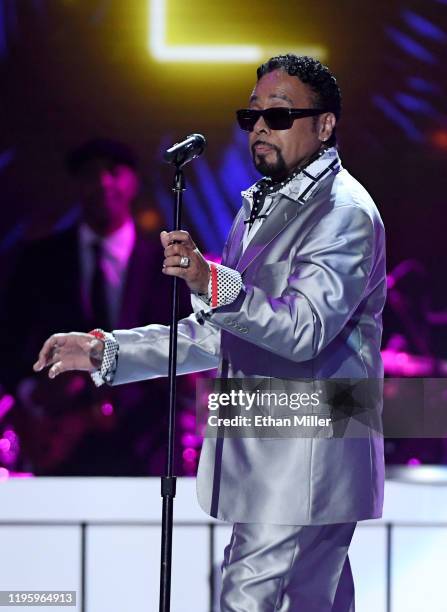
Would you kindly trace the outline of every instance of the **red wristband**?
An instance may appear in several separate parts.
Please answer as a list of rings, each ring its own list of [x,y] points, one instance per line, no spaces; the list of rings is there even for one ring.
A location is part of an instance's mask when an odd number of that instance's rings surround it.
[[[210,263],[211,279],[211,307],[215,308],[218,304],[218,289],[217,268],[214,263]]]
[[[104,332],[98,329],[95,329],[89,332],[88,333],[96,338],[104,341],[105,340],[105,336]]]

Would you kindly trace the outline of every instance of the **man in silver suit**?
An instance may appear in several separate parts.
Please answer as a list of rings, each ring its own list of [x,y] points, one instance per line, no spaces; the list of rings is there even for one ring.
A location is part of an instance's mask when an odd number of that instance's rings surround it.
[[[377,208],[365,189],[341,165],[336,146],[335,126],[340,115],[340,90],[329,69],[313,58],[288,55],[272,58],[257,69],[257,80],[247,108],[237,112],[239,126],[247,132],[255,166],[264,177],[242,194],[244,200],[229,234],[220,266],[205,261],[187,232],[162,232],[161,239],[165,255],[163,273],[183,278],[191,289],[194,313],[179,322],[178,373],[184,373],[217,368],[221,377],[263,377],[289,379],[382,378],[383,372],[380,354],[381,316],[386,292],[384,228]],[[384,466],[382,438],[372,432],[361,437],[273,439],[253,438],[205,439],[199,467],[197,488],[200,505],[211,515],[234,524],[231,540],[224,553],[221,612],[354,612],[354,586],[347,552],[357,521],[381,517],[383,501]],[[48,365],[50,378],[70,369],[88,369],[98,382],[118,384],[167,375],[169,328],[153,324],[140,328],[95,334],[56,334],[47,340],[34,367],[37,371]]]

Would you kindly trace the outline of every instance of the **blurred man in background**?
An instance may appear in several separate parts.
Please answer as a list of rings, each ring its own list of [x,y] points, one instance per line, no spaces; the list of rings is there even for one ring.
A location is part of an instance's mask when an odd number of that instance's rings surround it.
[[[35,354],[45,338],[55,329],[127,328],[155,320],[169,321],[170,282],[161,274],[162,258],[158,243],[140,235],[133,221],[131,207],[139,189],[139,176],[136,157],[130,148],[117,141],[98,139],[87,142],[68,155],[67,166],[76,183],[81,211],[79,221],[65,230],[25,247],[12,274],[1,316],[1,334],[0,381],[17,402],[13,418],[22,447],[21,468],[39,474],[74,475],[130,475],[159,474],[163,469],[167,395],[166,382],[154,381],[120,389],[95,389],[83,374],[72,374],[55,386],[33,376],[31,366]]]

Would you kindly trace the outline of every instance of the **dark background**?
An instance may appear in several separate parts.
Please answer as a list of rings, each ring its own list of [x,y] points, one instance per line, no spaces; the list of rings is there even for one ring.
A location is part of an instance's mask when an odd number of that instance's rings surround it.
[[[228,200],[223,182],[238,183],[231,188],[235,194],[253,178],[245,168],[236,168],[228,160],[228,152],[235,148],[247,158],[245,146],[234,130],[234,109],[245,105],[255,78],[255,64],[155,62],[148,50],[148,0],[65,0],[0,0],[0,43],[2,78],[0,150],[0,195],[3,209],[0,219],[0,244],[3,251],[25,234],[34,236],[47,232],[73,205],[73,195],[63,165],[65,151],[91,135],[111,135],[125,140],[137,149],[146,181],[146,203],[164,210],[158,191],[168,193],[171,179],[159,160],[162,147],[194,131],[205,133],[209,143],[206,159],[188,171],[200,197],[201,183],[212,180],[218,196]],[[191,2],[188,9],[178,0],[167,0],[173,24],[182,24],[167,30],[169,43],[253,43],[286,51],[304,44],[324,45],[328,52],[325,59],[338,78],[343,94],[343,116],[338,130],[343,163],[372,192],[385,221],[388,237],[388,259],[390,268],[407,256],[423,259],[435,274],[445,261],[444,226],[447,138],[446,111],[447,3],[439,1],[388,0],[374,3],[309,1],[296,2],[259,0],[244,7],[236,2],[214,3],[212,8],[202,0]],[[196,236],[206,242],[207,225],[189,223]],[[441,304],[445,303],[444,283],[438,281],[433,288]],[[200,200],[209,212],[217,207],[211,193]],[[227,227],[222,227],[215,249],[219,253]],[[234,209],[240,204],[237,200],[228,204]],[[204,177],[203,165],[212,175]],[[223,181],[222,167],[229,171]]]

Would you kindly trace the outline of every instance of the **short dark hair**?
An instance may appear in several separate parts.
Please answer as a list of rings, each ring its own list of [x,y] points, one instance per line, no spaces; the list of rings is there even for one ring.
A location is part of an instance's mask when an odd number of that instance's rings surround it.
[[[258,81],[266,74],[278,69],[281,69],[291,76],[295,76],[303,83],[309,86],[314,95],[314,106],[330,110],[335,116],[338,122],[341,114],[341,92],[334,75],[330,72],[329,68],[316,59],[308,56],[299,56],[292,54],[274,56],[257,68],[257,77]],[[331,146],[336,144],[335,127],[327,144]]]
[[[83,143],[67,155],[66,162],[69,172],[74,175],[80,174],[85,164],[93,160],[100,159],[104,159],[109,161],[118,165],[125,165],[136,171],[138,164],[138,160],[132,149],[127,145],[119,141],[105,138],[96,138]]]

